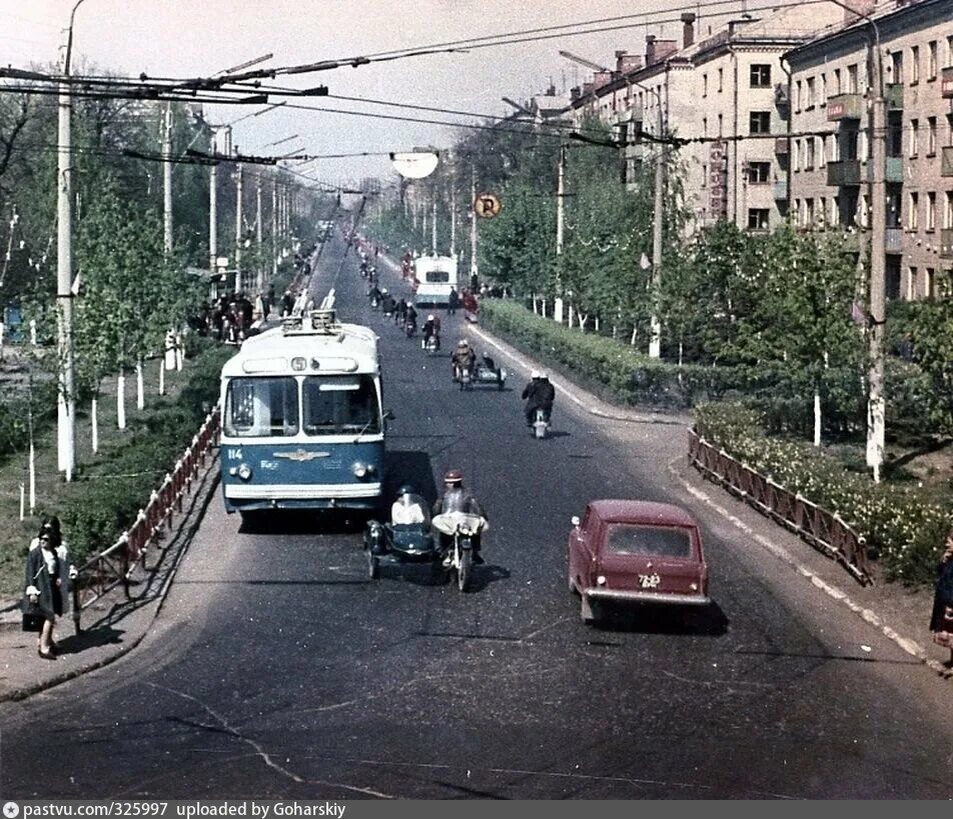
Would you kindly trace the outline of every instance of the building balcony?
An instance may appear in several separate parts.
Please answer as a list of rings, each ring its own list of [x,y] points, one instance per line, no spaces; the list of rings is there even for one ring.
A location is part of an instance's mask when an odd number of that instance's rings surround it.
[[[827,107],[827,121],[857,120],[861,118],[863,111],[863,97],[859,94],[855,93],[853,94],[840,94],[828,98]]]
[[[903,229],[898,227],[887,227],[885,230],[885,252],[894,254],[902,252],[902,247]]]
[[[788,196],[788,177],[787,173],[782,171],[777,173],[773,183],[773,190],[774,200],[787,200]]]
[[[830,186],[859,186],[861,182],[860,165],[860,160],[844,160],[842,161],[828,162],[827,167],[827,184]]]
[[[775,140],[774,154],[781,156],[785,156],[789,154],[789,139],[786,137],[778,137]]]
[[[903,157],[894,157],[886,156],[885,175],[885,181],[888,183],[895,183],[902,184],[904,181],[903,168]],[[872,162],[868,167],[868,176],[872,175]]]
[[[884,95],[886,103],[886,107],[888,111],[902,111],[904,107],[904,87],[902,83],[887,83],[884,88]]]
[[[944,98],[953,98],[953,66],[942,68],[941,81],[941,96]]]
[[[953,176],[953,146],[942,147],[941,160],[941,176],[946,177]]]
[[[940,248],[939,257],[945,259],[953,259],[953,228],[945,228],[940,231]]]

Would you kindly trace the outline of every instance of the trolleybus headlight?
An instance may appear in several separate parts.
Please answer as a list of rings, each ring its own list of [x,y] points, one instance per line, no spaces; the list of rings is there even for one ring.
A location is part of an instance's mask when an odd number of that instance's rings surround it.
[[[369,474],[369,468],[365,463],[357,462],[352,465],[352,471],[354,475],[358,478],[364,478]]]
[[[250,466],[243,463],[238,467],[237,472],[238,477],[246,481],[250,479],[252,475],[252,470]]]

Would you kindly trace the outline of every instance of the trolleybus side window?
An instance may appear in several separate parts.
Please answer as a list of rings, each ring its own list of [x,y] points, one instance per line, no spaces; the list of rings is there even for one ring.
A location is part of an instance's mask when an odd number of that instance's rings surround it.
[[[380,432],[380,414],[373,377],[368,375],[348,376],[305,377],[303,384],[303,400],[304,432],[309,435],[329,435],[354,432],[363,432],[373,434]]]
[[[228,385],[225,409],[225,435],[237,437],[279,437],[296,435],[298,428],[298,393],[296,380],[291,377],[257,377],[253,378],[233,378]]]

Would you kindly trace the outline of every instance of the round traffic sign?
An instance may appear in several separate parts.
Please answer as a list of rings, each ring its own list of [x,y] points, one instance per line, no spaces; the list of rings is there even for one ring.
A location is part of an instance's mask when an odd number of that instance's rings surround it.
[[[485,218],[491,218],[497,215],[501,209],[501,204],[498,198],[492,193],[479,193],[474,201],[473,206],[474,213],[478,216]]]

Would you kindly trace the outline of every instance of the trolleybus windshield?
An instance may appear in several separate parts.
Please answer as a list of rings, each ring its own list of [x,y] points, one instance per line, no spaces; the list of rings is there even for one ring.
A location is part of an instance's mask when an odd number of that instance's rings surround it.
[[[306,376],[303,382],[303,408],[304,432],[308,435],[331,435],[349,433],[379,434],[381,430],[381,418],[374,378],[370,375],[354,375],[350,376]]]
[[[296,435],[299,427],[298,408],[298,390],[296,380],[290,377],[241,377],[231,379],[228,384],[224,415],[224,433],[231,437],[281,437]]]

